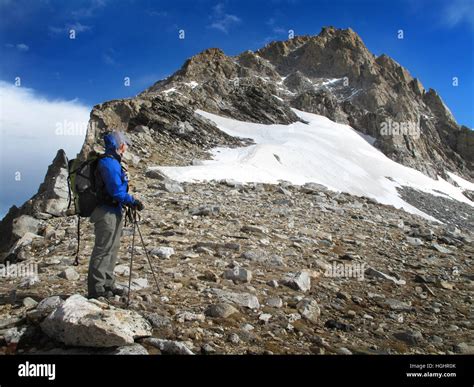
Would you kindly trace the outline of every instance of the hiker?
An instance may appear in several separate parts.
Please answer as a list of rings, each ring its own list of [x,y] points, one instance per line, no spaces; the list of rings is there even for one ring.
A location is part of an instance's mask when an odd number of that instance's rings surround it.
[[[128,193],[128,181],[124,170],[121,164],[121,159],[131,142],[123,132],[115,131],[104,136],[105,148],[105,156],[98,161],[97,168],[98,180],[104,185],[98,192],[99,204],[90,215],[90,220],[94,225],[95,243],[90,260],[88,276],[88,298],[94,298],[103,297],[107,298],[124,294],[124,290],[115,287],[114,269],[116,264],[123,224],[123,207],[128,206],[140,211],[144,209],[144,204]]]

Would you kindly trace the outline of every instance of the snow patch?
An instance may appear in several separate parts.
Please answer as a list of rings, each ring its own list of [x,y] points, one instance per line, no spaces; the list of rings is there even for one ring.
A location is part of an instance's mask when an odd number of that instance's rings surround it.
[[[243,122],[198,110],[195,112],[212,121],[223,131],[232,136],[251,138],[255,141],[255,145],[237,148],[228,148],[220,147],[212,150],[213,160],[202,160],[202,165],[179,167],[156,167],[173,179],[184,182],[218,180],[226,178],[242,182],[278,183],[278,180],[286,180],[298,185],[310,182],[322,184],[332,190],[347,192],[354,195],[371,197],[381,203],[394,206],[432,220],[432,218],[403,200],[398,194],[397,187],[408,186],[438,196],[446,196],[474,206],[472,202],[462,194],[462,190],[442,179],[435,180],[416,170],[397,163],[372,146],[368,140],[350,126],[336,123],[325,117],[293,109],[298,116],[308,123],[296,122],[289,125],[268,125]],[[279,160],[275,159],[274,154],[279,155]]]

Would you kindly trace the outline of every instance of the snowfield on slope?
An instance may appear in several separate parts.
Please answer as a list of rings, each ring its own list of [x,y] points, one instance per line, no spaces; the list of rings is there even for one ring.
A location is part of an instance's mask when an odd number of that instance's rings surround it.
[[[434,219],[401,199],[395,187],[407,186],[439,196],[449,197],[474,206],[472,202],[462,194],[462,189],[454,186],[443,179],[434,180],[418,171],[395,162],[371,145],[370,139],[348,126],[334,122],[325,117],[293,109],[296,114],[309,124],[298,122],[288,125],[268,125],[243,122],[198,110],[195,112],[212,121],[222,130],[232,136],[252,138],[256,145],[239,148],[216,148],[212,150],[213,160],[202,160],[201,165],[178,167],[152,167],[162,171],[172,179],[182,182],[204,181],[226,179],[232,179],[245,183],[251,182],[276,183],[280,180],[285,180],[297,185],[313,182],[321,184],[335,191],[341,191],[360,196],[366,196],[374,199],[381,203],[391,205],[432,220]],[[468,183],[452,173],[453,180]]]

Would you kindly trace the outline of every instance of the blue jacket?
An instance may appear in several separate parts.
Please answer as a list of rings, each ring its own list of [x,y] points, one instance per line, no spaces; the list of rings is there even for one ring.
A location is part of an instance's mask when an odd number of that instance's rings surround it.
[[[99,160],[97,168],[104,182],[106,191],[119,205],[115,207],[104,204],[102,207],[117,214],[121,214],[123,205],[134,205],[136,202],[132,195],[128,194],[128,183],[126,175],[121,166],[121,157],[117,154],[116,150],[118,147],[117,143],[114,137],[109,134],[104,137],[105,145],[105,154],[113,156],[111,157],[105,157]]]

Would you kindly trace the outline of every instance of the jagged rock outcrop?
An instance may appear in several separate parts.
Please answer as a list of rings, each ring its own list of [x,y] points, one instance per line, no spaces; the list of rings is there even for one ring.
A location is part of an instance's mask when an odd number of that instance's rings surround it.
[[[65,152],[61,149],[57,153],[51,164],[48,168],[44,181],[40,186],[37,193],[20,207],[12,206],[0,223],[0,252],[6,253],[14,243],[21,238],[28,232],[37,234],[41,226],[41,220],[47,219],[53,216],[64,216],[69,204],[68,201],[69,194],[67,178],[68,174],[67,169],[67,161]]]
[[[126,131],[133,137],[134,143],[132,154],[147,159],[156,159],[150,150],[150,144],[159,147],[161,151],[166,153],[173,152],[176,147],[193,149],[197,151],[205,151],[217,146],[241,146],[248,143],[244,140],[235,138],[221,131],[210,121],[195,113],[193,109],[184,101],[173,99],[165,95],[157,95],[150,98],[139,98],[111,101],[95,106],[92,112],[85,141],[79,156],[85,158],[92,151],[102,151],[102,136],[105,132],[116,129]]]

